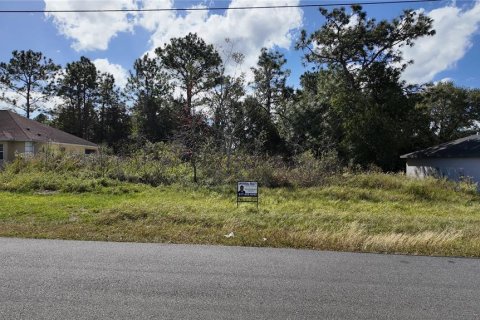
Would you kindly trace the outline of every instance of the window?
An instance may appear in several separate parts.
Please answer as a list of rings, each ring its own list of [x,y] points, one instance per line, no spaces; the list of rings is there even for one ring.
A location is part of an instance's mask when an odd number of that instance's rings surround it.
[[[25,154],[32,155],[33,155],[34,151],[34,149],[33,142],[25,142]]]
[[[4,153],[3,144],[0,144],[0,161],[3,161],[4,157]]]
[[[88,154],[86,155],[91,154],[95,154],[96,152],[96,150],[94,149],[85,149],[85,154]]]

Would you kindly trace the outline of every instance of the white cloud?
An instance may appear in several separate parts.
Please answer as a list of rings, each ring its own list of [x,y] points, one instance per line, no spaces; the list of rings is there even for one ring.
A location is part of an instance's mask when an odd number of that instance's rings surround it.
[[[41,95],[39,93],[33,92],[31,98],[38,101],[36,106],[38,109],[31,113],[31,118],[36,116],[42,112],[48,112],[53,110],[59,105],[63,103],[63,99],[57,96],[49,97],[45,99],[40,99]],[[3,92],[5,96],[11,99],[15,99],[18,106],[23,106],[27,103],[25,97],[11,90],[7,90]],[[4,101],[0,100],[0,110],[12,110],[21,115],[26,115],[26,112],[22,108],[13,106]]]
[[[287,8],[283,9],[228,10],[224,13],[201,11],[190,11],[178,13],[174,11],[146,12],[127,15],[123,13],[57,13],[49,14],[60,33],[73,40],[73,49],[78,50],[107,50],[110,39],[120,32],[131,31],[138,26],[143,28],[151,33],[150,43],[151,50],[166,43],[173,37],[182,37],[191,32],[195,32],[207,42],[219,46],[224,43],[225,38],[229,38],[235,44],[235,50],[239,51],[245,55],[243,70],[249,74],[251,66],[255,65],[259,54],[262,47],[272,48],[276,46],[283,48],[289,48],[292,43],[292,32],[302,26],[303,12],[300,8]],[[74,1],[70,2],[64,1],[46,0],[46,10],[101,8],[143,8],[148,9],[173,8],[174,0],[151,0],[137,1],[133,0],[105,1]],[[250,3],[257,6],[268,5],[298,4],[300,0],[261,0]],[[229,7],[245,6],[245,2],[241,0],[232,0]]]
[[[117,64],[110,63],[108,59],[96,59],[92,61],[95,65],[97,69],[98,70],[102,72],[109,73],[113,75],[115,79],[115,83],[121,88],[125,87],[129,75],[127,70],[124,69],[121,65]]]
[[[68,38],[73,39],[72,47],[77,51],[86,50],[106,50],[110,40],[120,32],[132,31],[134,24],[134,15],[122,12],[108,12],[92,13],[68,12],[66,13],[47,13],[46,16],[52,19],[59,32]],[[119,8],[132,9],[138,8],[135,0],[125,0],[85,1],[71,1],[45,0],[45,10],[76,10],[99,9],[117,9]]]
[[[191,32],[195,32],[207,42],[220,47],[228,37],[235,45],[234,50],[244,54],[245,58],[242,69],[249,79],[250,67],[255,65],[262,47],[272,48],[276,46],[287,49],[292,45],[292,32],[302,26],[303,12],[300,8],[279,9],[235,10],[228,10],[223,14],[204,11],[189,11],[184,16],[168,14],[158,15],[151,13],[144,14],[139,20],[140,25],[152,31],[151,42],[152,49],[162,45],[167,42],[173,37],[181,37]],[[255,2],[255,6],[291,4],[298,4],[299,0],[264,0]],[[229,6],[234,7],[244,6],[245,2],[241,0],[232,0]],[[147,1],[149,5],[153,1]]]
[[[454,79],[449,77],[446,77],[434,83],[435,84],[441,83],[445,83],[454,82]]]
[[[164,24],[176,18],[176,14],[175,11],[158,11],[160,12],[145,13],[140,15],[138,21],[140,25],[149,31],[155,31],[159,25]],[[173,8],[174,2],[173,0],[144,0],[138,5],[143,9],[154,9]]]
[[[407,60],[413,59],[415,64],[408,66],[403,75],[403,79],[410,83],[423,83],[433,80],[436,75],[441,72],[455,67],[456,63],[462,58],[472,45],[472,38],[479,28],[480,22],[480,3],[478,0],[471,8],[464,10],[454,6],[448,6],[430,11],[426,14],[434,20],[433,26],[436,31],[436,35],[432,37],[427,37],[417,40],[415,46],[411,47],[403,48],[404,56]]]

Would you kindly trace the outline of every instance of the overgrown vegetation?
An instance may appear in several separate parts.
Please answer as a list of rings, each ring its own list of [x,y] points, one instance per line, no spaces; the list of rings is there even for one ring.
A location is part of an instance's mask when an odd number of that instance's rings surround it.
[[[0,174],[0,198],[4,204],[0,209],[0,236],[119,241],[161,242],[286,247],[315,249],[480,257],[480,199],[475,185],[434,179],[414,180],[400,174],[368,173],[338,168],[330,154],[320,161],[307,154],[302,155],[295,163],[288,164],[271,160],[265,164],[259,159],[244,157],[228,170],[220,156],[211,155],[198,169],[204,185],[193,184],[190,179],[188,165],[175,156],[175,150],[164,144],[157,144],[147,153],[142,151],[130,159],[121,159],[113,156],[79,157],[68,155],[56,155],[47,161],[41,156],[30,159],[20,159],[8,165]],[[246,203],[236,208],[234,180],[239,177],[246,177],[259,176],[263,179],[259,209]],[[231,232],[235,233],[233,237],[224,237]],[[232,176],[224,174],[231,169]]]
[[[0,235],[71,239],[170,242],[289,247],[378,252],[396,252],[416,254],[480,256],[480,199],[474,185],[433,179],[413,180],[399,174],[379,173],[399,170],[403,165],[398,155],[470,134],[479,128],[480,90],[454,87],[453,83],[411,86],[401,80],[402,73],[409,62],[403,60],[401,46],[412,46],[417,39],[434,35],[433,20],[418,11],[406,10],[397,19],[377,21],[368,17],[360,6],[319,11],[326,22],[311,34],[302,33],[296,48],[304,51],[308,70],[301,76],[299,89],[287,87],[286,57],[278,51],[262,48],[256,65],[251,67],[253,79],[248,84],[246,74],[237,74],[244,61],[240,45],[229,39],[221,46],[208,44],[195,33],[176,38],[135,61],[125,88],[118,88],[112,75],[99,72],[87,56],[68,64],[62,69],[40,53],[31,51],[14,51],[10,62],[0,62],[0,98],[25,112],[28,117],[48,99],[57,98],[58,103],[49,115],[39,114],[38,120],[109,148],[97,155],[40,154],[32,158],[19,157],[0,171]],[[262,188],[259,210],[245,204],[236,209],[234,185],[237,180],[257,180]],[[235,237],[224,237],[232,231]]]
[[[403,165],[399,155],[465,136],[479,130],[480,90],[456,87],[453,83],[423,84],[410,85],[401,80],[403,71],[411,62],[403,59],[401,47],[414,45],[419,38],[434,36],[433,19],[418,11],[405,9],[397,18],[378,21],[372,18],[357,4],[347,9],[342,7],[319,11],[324,23],[309,35],[305,30],[296,41],[296,49],[304,51],[305,69],[296,88],[288,87],[290,72],[284,53],[271,48],[261,48],[255,65],[244,65],[241,40],[225,39],[223,43],[208,44],[199,35],[191,33],[171,40],[132,62],[127,84],[119,89],[112,74],[101,73],[87,56],[59,67],[40,52],[14,51],[9,62],[0,62],[0,99],[29,116],[42,110],[48,100],[55,107],[39,115],[36,119],[83,138],[112,148],[118,155],[129,156],[148,142],[168,142],[183,147],[183,159],[189,161],[192,181],[198,182],[197,170],[201,160],[210,156],[211,150],[229,165],[242,159],[230,159],[234,153],[265,163],[274,156],[291,163],[299,160],[294,158],[306,152],[320,160],[325,153],[334,153],[344,165],[356,165],[366,169],[372,164],[387,172],[400,170]],[[292,177],[279,177],[272,185],[281,185]],[[140,173],[142,181],[151,179]],[[251,70],[245,74],[239,70]]]
[[[0,190],[13,191],[41,190],[71,192],[91,192],[105,187],[116,186],[123,182],[130,183],[139,183],[154,186],[177,184],[187,186],[192,185],[192,173],[189,162],[183,159],[182,148],[171,144],[162,143],[148,144],[128,157],[104,154],[83,155],[63,153],[51,154],[42,153],[32,157],[17,157],[15,161],[6,165],[0,176],[2,180]],[[262,185],[268,187],[305,187],[323,185],[327,179],[341,170],[340,163],[334,153],[328,153],[317,159],[309,151],[293,158],[292,162],[286,162],[280,158],[270,158],[245,154],[234,154],[228,159],[220,153],[210,152],[202,152],[202,156],[198,159],[199,178],[196,184],[208,186],[231,184],[239,180],[256,179]]]

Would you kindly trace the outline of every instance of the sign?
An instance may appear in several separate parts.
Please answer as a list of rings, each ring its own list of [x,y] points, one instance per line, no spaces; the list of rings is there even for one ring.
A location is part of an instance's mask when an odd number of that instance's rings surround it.
[[[237,185],[237,191],[238,197],[258,197],[258,182],[249,181],[247,182],[238,182]]]
[[[239,181],[241,182],[237,182],[237,208],[239,202],[256,202],[258,208],[258,182],[254,181]]]

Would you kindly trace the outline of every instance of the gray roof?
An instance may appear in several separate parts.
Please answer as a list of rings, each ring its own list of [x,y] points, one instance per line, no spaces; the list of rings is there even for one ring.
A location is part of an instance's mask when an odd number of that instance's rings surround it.
[[[0,110],[0,141],[23,141],[46,142],[69,144],[97,147],[97,145],[86,140],[65,132],[48,126],[33,120],[28,119],[8,110]]]
[[[410,153],[400,156],[400,158],[409,159],[441,158],[469,158],[480,157],[480,135],[471,135],[466,137],[445,143],[425,149]]]

